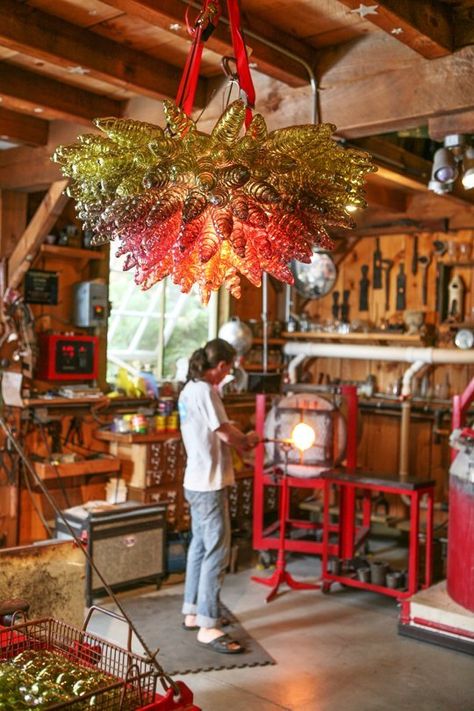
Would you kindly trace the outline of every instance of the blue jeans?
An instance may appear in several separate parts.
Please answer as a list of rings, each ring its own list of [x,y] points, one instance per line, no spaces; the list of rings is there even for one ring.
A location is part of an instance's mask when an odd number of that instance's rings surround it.
[[[211,628],[217,626],[220,616],[219,595],[229,558],[231,534],[227,487],[218,491],[202,492],[184,490],[186,499],[190,505],[192,524],[192,538],[188,552],[184,595],[183,614],[197,614],[196,624],[202,627]]]

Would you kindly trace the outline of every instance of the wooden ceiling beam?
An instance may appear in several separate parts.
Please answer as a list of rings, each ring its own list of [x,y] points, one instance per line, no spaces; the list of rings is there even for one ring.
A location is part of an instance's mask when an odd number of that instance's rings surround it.
[[[442,141],[447,135],[454,134],[474,134],[474,109],[469,111],[451,114],[430,118],[428,121],[428,130],[430,138],[437,141]]]
[[[335,123],[339,135],[349,138],[385,133],[425,125],[430,118],[446,114],[447,109],[454,113],[473,110],[474,106],[474,83],[472,79],[472,67],[474,63],[474,46],[470,46],[452,55],[428,62],[414,55],[408,60],[405,51],[383,70],[375,71],[385,55],[390,50],[388,37],[384,43],[368,38],[344,47],[320,53],[318,62],[320,114],[323,122]]]
[[[366,189],[366,200],[369,207],[377,207],[386,209],[390,211],[402,213],[406,212],[407,202],[407,195],[401,190],[379,183],[376,174],[367,176]]]
[[[245,14],[243,25],[246,41],[251,50],[251,62],[255,64],[258,71],[293,87],[303,86],[308,83],[308,74],[301,62],[295,60],[275,48],[281,47],[311,65],[314,61],[314,50],[308,45],[255,17]],[[185,10],[188,5],[197,8],[190,16],[197,17],[201,4],[179,0],[116,0],[103,0],[106,4],[122,11],[126,14],[138,17],[152,25],[171,31],[182,38],[189,39],[185,21]],[[222,56],[234,56],[229,27],[225,17],[221,17],[217,27],[206,42],[205,47]],[[251,34],[252,30],[258,37]]]
[[[376,3],[366,2],[362,5],[359,0],[340,0],[341,3],[355,12],[359,11],[361,17],[371,22],[428,60],[450,55],[454,50],[454,18],[449,8],[434,0],[415,1],[411,0],[380,0]],[[364,7],[370,10],[364,12]]]
[[[137,52],[124,45],[114,41],[14,0],[0,0],[0,44],[7,48],[53,64],[64,69],[66,79],[70,70],[79,68],[92,77],[135,93],[145,95],[158,100],[175,96],[182,71],[165,62],[154,58],[143,52]],[[201,79],[196,94],[196,106],[204,106],[206,90],[205,80]]]
[[[118,101],[36,74],[2,62],[0,66],[0,96],[2,100],[2,105],[10,109],[22,112],[32,112],[40,110],[49,121],[55,119],[79,122],[88,126],[91,120],[99,116],[122,116],[124,112],[125,102]]]
[[[47,144],[49,124],[45,120],[24,114],[17,113],[6,108],[0,108],[0,139],[7,140],[25,145],[38,146]]]
[[[39,248],[62,212],[69,199],[64,192],[68,184],[68,180],[63,179],[53,182],[20,239],[8,262],[8,288],[17,289],[24,275],[29,268]]]

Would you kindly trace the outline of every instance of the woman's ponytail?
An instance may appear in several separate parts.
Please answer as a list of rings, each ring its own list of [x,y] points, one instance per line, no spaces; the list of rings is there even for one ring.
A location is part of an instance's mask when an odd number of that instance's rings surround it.
[[[232,345],[223,339],[218,338],[210,341],[202,348],[197,349],[191,356],[189,363],[187,380],[198,380],[202,379],[206,371],[217,366],[219,362],[223,361],[227,363],[232,363],[235,357],[236,352]]]

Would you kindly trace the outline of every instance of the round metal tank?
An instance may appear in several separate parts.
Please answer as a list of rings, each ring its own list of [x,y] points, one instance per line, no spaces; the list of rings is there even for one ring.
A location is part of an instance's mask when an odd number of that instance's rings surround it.
[[[313,393],[298,393],[280,399],[270,410],[265,420],[264,435],[266,439],[285,440],[290,438],[292,430],[299,422],[303,421],[314,429],[316,437],[314,446],[304,452],[294,449],[290,450],[288,460],[288,474],[292,476],[307,477],[312,477],[324,470],[338,465],[344,457],[346,445],[346,422],[341,412],[332,401]],[[278,442],[268,442],[265,447],[266,460],[273,463],[284,463],[284,453]]]
[[[470,611],[474,613],[474,440],[461,448],[450,469],[449,492],[448,552],[447,557],[447,590],[450,597],[457,603]]]

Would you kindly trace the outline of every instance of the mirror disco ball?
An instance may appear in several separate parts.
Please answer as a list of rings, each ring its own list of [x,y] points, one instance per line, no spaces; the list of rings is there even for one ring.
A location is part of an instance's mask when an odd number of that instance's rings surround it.
[[[235,317],[221,326],[218,333],[219,337],[225,340],[233,346],[239,356],[243,355],[249,351],[252,345],[252,333],[250,327],[239,319]]]
[[[323,251],[316,251],[315,249],[310,263],[305,263],[294,261],[291,264],[291,269],[295,280],[294,286],[298,294],[303,297],[309,299],[315,299],[323,297],[330,292],[334,285],[337,277],[337,269],[330,255]]]

